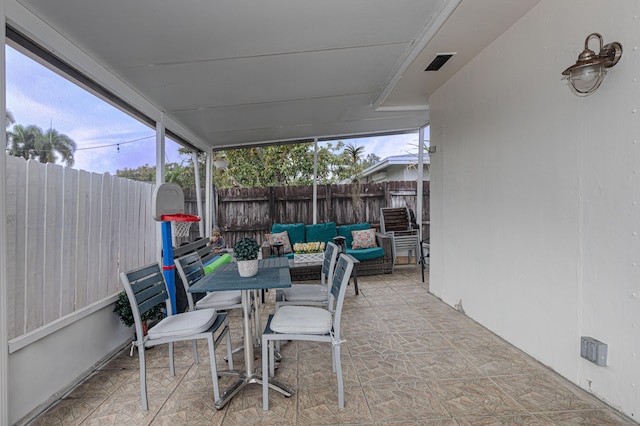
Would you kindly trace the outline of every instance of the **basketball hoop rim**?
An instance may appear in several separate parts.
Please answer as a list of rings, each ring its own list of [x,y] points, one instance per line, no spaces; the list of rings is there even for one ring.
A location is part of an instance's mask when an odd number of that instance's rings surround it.
[[[202,219],[198,216],[187,214],[173,214],[171,215],[162,215],[161,217],[161,221],[182,222],[198,222]]]

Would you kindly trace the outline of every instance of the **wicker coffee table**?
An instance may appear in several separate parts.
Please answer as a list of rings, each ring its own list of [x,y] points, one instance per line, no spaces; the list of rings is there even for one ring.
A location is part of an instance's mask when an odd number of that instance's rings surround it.
[[[319,281],[321,276],[322,262],[296,262],[292,259],[288,259],[291,277],[291,281]]]
[[[291,281],[319,281],[321,276],[322,262],[296,262],[292,259],[288,259],[290,271]],[[354,267],[352,271],[352,275],[355,293],[357,296],[359,293],[356,268]],[[348,255],[356,265],[359,261],[352,256]]]

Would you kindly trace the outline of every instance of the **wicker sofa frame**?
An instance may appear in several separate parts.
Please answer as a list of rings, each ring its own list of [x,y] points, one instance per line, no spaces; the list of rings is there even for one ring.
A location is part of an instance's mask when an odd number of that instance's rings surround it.
[[[384,256],[379,258],[362,261],[354,265],[358,276],[363,276],[383,274],[389,274],[393,272],[394,262],[392,251],[393,249],[391,236],[376,232],[376,240],[378,245],[384,249]],[[291,269],[291,277],[292,281],[296,281],[319,280],[321,265],[310,265],[298,266]],[[264,241],[261,247],[263,259],[271,256],[273,251],[268,241]]]

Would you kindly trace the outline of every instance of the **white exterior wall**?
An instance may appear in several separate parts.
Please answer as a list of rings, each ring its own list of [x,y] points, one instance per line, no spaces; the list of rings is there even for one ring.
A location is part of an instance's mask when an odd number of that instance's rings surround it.
[[[387,181],[416,181],[418,178],[417,166],[410,167],[403,165],[390,165],[387,170]],[[429,181],[429,168],[426,164],[423,171],[423,181]]]
[[[640,145],[640,77],[637,45],[640,41],[640,6],[637,0],[543,0],[430,98],[431,142],[438,149],[431,157],[431,291],[452,306],[460,301],[468,315],[535,358],[635,419],[640,418]],[[601,32],[606,42],[619,41],[624,45],[624,55],[596,93],[583,99],[571,93],[560,73],[577,59],[590,32]],[[601,368],[580,357],[580,336],[590,336],[609,344],[609,365]]]
[[[133,329],[124,327],[113,312],[113,303],[104,308],[42,339],[11,354],[9,358],[9,375],[8,379],[9,399],[9,420],[12,425],[31,412],[38,411],[63,396],[63,392],[92,370],[96,363],[104,360],[106,355],[114,353],[133,339]]]

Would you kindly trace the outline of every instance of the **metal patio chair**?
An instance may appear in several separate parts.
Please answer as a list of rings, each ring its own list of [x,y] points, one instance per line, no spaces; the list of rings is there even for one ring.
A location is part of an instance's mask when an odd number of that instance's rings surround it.
[[[169,345],[169,364],[171,376],[175,375],[174,358],[174,342],[190,340],[194,340],[194,352],[196,339],[207,339],[209,348],[209,355],[213,386],[214,400],[218,400],[220,396],[215,351],[221,340],[226,337],[228,357],[231,357],[231,341],[225,313],[219,313],[214,310],[207,310],[188,312],[172,315],[171,306],[163,272],[159,264],[155,263],[127,272],[122,272],[120,276],[130,303],[135,324],[136,338],[134,345],[138,348],[140,368],[140,385],[142,408],[148,411],[148,403],[146,377],[146,364],[145,349],[166,343]],[[144,334],[142,316],[148,311],[162,303],[166,304],[167,316],[151,328],[146,335]],[[222,330],[217,338],[213,338],[217,330]]]
[[[337,245],[329,241],[325,247],[320,284],[294,284],[289,288],[276,291],[276,299],[275,306],[276,312],[281,306],[290,305],[296,305],[327,306],[329,301],[330,282],[334,270],[339,249]]]
[[[416,268],[418,263],[418,258],[421,252],[420,233],[419,229],[415,229],[411,224],[409,211],[406,206],[398,208],[380,208],[380,220],[381,232],[392,237],[393,258],[397,258],[398,252],[406,250],[408,254],[408,260],[410,263],[412,255],[415,261]]]
[[[309,306],[283,306],[268,318],[267,324],[262,336],[263,409],[268,411],[268,392],[269,384],[266,375],[273,378],[275,371],[274,342],[285,340],[295,340],[325,342],[331,344],[332,370],[336,373],[338,385],[338,408],[344,408],[344,390],[341,361],[340,347],[345,341],[341,339],[341,317],[346,290],[354,264],[350,257],[342,254],[337,263],[331,282],[331,287],[328,308]]]

